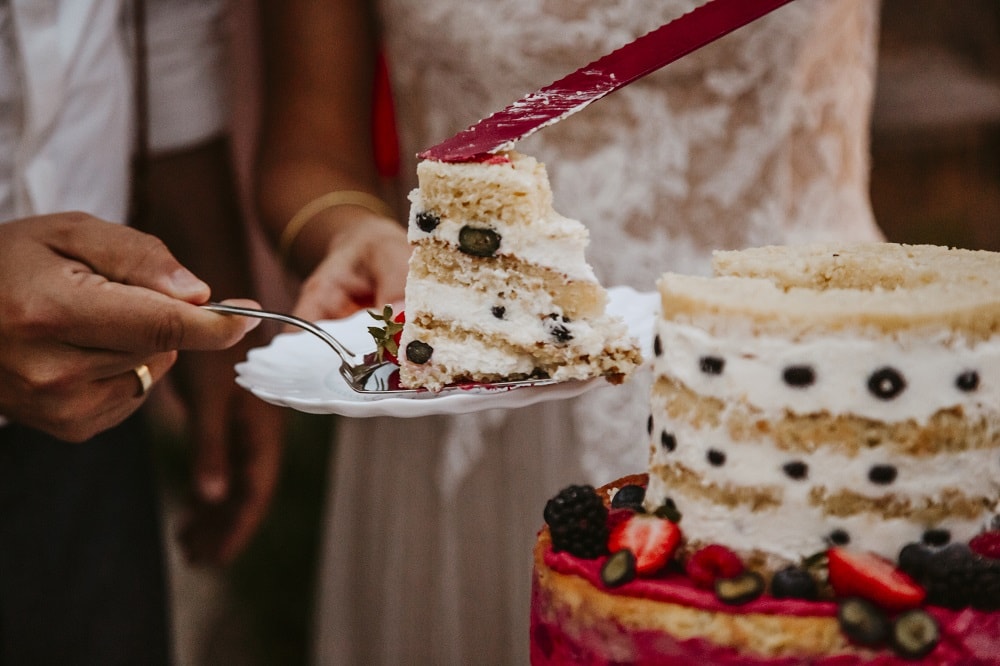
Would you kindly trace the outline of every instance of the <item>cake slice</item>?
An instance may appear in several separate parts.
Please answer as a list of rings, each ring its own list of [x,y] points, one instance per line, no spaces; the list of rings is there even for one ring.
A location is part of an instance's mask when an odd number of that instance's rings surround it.
[[[620,383],[642,362],[637,341],[631,338],[623,321],[606,313],[607,295],[584,256],[590,238],[585,225],[555,212],[545,166],[531,157],[510,151],[479,162],[455,163],[424,161],[417,165],[419,187],[412,192],[408,236],[413,247],[405,293],[406,323],[400,344],[400,379],[405,387],[438,390],[448,384],[542,377],[566,380],[603,376],[613,383]]]

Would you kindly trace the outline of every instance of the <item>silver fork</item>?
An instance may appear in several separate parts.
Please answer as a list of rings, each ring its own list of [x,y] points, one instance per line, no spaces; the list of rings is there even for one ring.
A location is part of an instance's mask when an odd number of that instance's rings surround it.
[[[237,315],[272,320],[295,326],[313,334],[329,346],[341,360],[339,372],[351,389],[360,393],[378,393],[411,391],[407,389],[392,390],[388,389],[385,379],[378,377],[374,388],[368,388],[368,382],[379,368],[390,365],[388,361],[365,362],[363,357],[353,352],[326,331],[311,322],[292,315],[270,311],[248,308],[213,302],[201,306],[206,309],[222,314]]]
[[[341,360],[339,371],[345,382],[353,391],[363,394],[401,395],[406,394],[428,393],[427,389],[389,388],[387,377],[377,373],[378,369],[395,364],[387,361],[364,362],[364,356],[353,352],[326,331],[311,322],[292,315],[270,311],[248,308],[213,302],[200,306],[216,313],[273,320],[298,327],[316,336],[328,345]],[[503,389],[554,384],[561,380],[534,378],[482,384],[474,384],[475,388]],[[468,390],[469,385],[446,386],[439,393],[458,390]]]

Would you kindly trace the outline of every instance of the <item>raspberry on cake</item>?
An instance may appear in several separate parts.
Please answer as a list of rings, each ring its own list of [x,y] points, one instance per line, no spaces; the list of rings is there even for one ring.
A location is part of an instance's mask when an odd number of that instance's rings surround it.
[[[552,207],[552,196],[544,166],[531,157],[510,151],[479,162],[451,163],[424,161],[417,165],[418,187],[410,194],[411,206],[408,235],[413,249],[405,291],[407,320],[400,343],[400,376],[403,386],[436,390],[448,384],[530,378],[581,379],[603,376],[613,383],[621,382],[641,363],[638,342],[630,338],[624,322],[606,313],[607,295],[584,257],[589,235],[583,223],[560,216]]]
[[[939,664],[1000,665],[1000,270],[1000,253],[874,243],[843,246],[772,247],[715,254],[715,278],[665,274],[658,284],[663,303],[654,341],[654,380],[650,396],[648,475],[626,477],[594,491],[611,508],[608,519],[618,530],[630,511],[670,515],[681,535],[672,560],[653,574],[622,566],[625,575],[607,576],[608,555],[581,557],[549,547],[549,527],[541,530],[535,551],[531,621],[531,664],[694,663],[729,664]],[[628,487],[625,500],[613,499]]]

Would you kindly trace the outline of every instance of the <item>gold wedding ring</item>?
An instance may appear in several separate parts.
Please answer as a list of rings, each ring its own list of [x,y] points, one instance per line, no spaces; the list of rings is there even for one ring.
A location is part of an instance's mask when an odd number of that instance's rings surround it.
[[[140,383],[140,389],[138,397],[144,397],[153,384],[153,380],[148,365],[142,364],[133,369],[133,371]]]

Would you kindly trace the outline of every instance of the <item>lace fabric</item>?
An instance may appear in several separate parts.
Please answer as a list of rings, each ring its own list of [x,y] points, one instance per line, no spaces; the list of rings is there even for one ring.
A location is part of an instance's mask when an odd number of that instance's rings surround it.
[[[868,127],[874,84],[878,3],[867,0],[799,0],[519,143],[517,149],[546,163],[558,212],[583,221],[592,234],[588,257],[603,283],[651,291],[663,271],[708,273],[712,250],[826,239],[869,240],[880,238],[868,200]],[[567,483],[602,483],[646,467],[649,374],[645,371],[624,386],[600,388],[576,400],[510,412],[442,419],[432,426],[386,421],[352,423],[341,435],[321,597],[320,652],[340,664],[383,657],[385,664],[413,649],[441,664],[475,660],[487,636],[503,635],[492,663],[527,663],[527,623],[531,545],[545,500]],[[463,0],[381,0],[380,13],[393,81],[405,178],[415,180],[415,154],[509,103],[700,4],[692,0],[506,0],[500,3]],[[370,567],[421,566],[400,553],[422,551],[424,566],[448,566],[468,573],[459,581],[444,576],[422,588],[419,601],[403,589],[385,590],[382,600],[366,596],[364,611],[336,608],[347,596],[370,593],[349,582],[350,571],[331,571],[359,549],[359,535],[369,541]],[[382,491],[426,515],[428,543],[407,543],[391,533],[374,536],[351,491],[356,476],[403,467],[409,480]],[[489,521],[508,532],[505,542],[476,546],[463,519]],[[477,584],[502,563],[502,580],[489,580],[480,599]],[[489,617],[474,619],[477,607],[493,609]],[[359,612],[379,626],[359,626]],[[470,565],[470,560],[497,562],[489,567]],[[421,607],[439,609],[417,620]],[[418,623],[420,631],[393,625]],[[404,498],[399,488],[418,488]]]
[[[624,284],[649,292],[662,271],[708,274],[711,250],[830,239],[867,240],[879,238],[868,199],[868,131],[875,65],[878,3],[865,0],[799,0],[641,80],[522,142],[517,148],[546,162],[558,211],[585,222],[592,234],[588,257],[604,285]],[[405,175],[415,175],[415,153],[534,90],[701,4],[692,0],[625,0],[603,3],[574,0],[509,0],[502,3],[383,0],[382,14],[397,100]],[[594,429],[608,419],[602,408]]]

